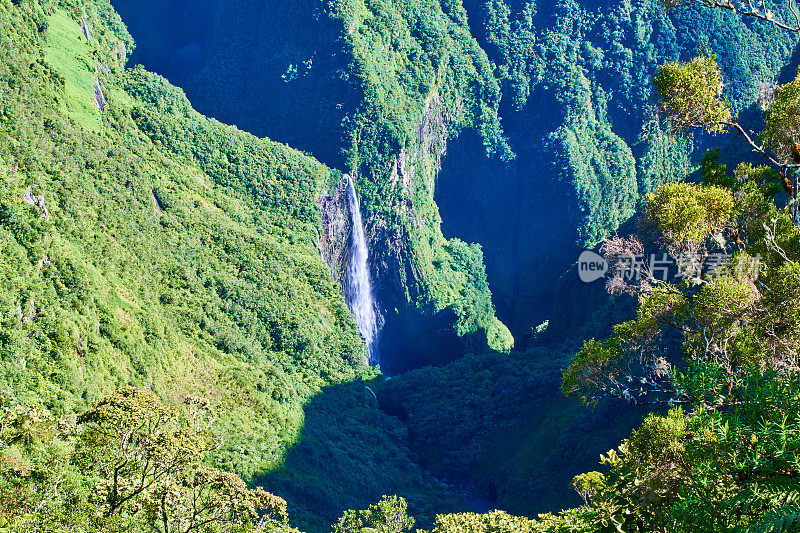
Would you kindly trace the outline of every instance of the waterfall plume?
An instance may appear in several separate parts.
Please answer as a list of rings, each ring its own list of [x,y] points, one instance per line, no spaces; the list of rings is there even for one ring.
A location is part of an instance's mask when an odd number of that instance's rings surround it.
[[[368,266],[368,248],[365,236],[358,198],[355,191],[352,179],[348,177],[347,200],[350,213],[352,228],[347,271],[347,279],[346,302],[353,314],[361,334],[367,346],[370,364],[378,363],[377,344],[377,336],[379,328],[379,316],[376,303],[373,295]]]

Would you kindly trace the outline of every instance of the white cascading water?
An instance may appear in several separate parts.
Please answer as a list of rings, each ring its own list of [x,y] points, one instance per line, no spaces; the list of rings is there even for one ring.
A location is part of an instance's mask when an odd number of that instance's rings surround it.
[[[346,301],[354,316],[362,336],[367,346],[370,363],[378,363],[378,357],[376,344],[378,329],[378,317],[377,306],[372,292],[368,264],[368,251],[360,209],[360,205],[354,187],[352,179],[348,177],[348,205],[350,212],[352,227],[352,235],[349,254]]]

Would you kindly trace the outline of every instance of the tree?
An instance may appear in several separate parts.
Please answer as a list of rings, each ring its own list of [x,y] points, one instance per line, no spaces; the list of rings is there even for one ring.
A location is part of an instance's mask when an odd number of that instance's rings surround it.
[[[268,531],[277,528],[288,532],[287,504],[284,500],[259,488],[249,489],[237,475],[199,464],[181,472],[169,483],[165,483],[147,493],[141,505],[149,524],[159,533],[187,533],[207,530],[210,525],[218,525],[227,530],[246,529],[251,526],[256,530]]]
[[[666,415],[652,414],[617,448],[601,457],[609,472],[578,476],[573,484],[588,504],[573,513],[562,514],[558,527],[588,523],[593,531],[795,531],[800,524],[800,358],[800,316],[796,310],[800,299],[800,234],[798,227],[797,170],[800,157],[797,135],[800,124],[800,78],[778,89],[767,103],[765,129],[758,141],[734,120],[721,95],[722,81],[714,56],[703,56],[687,63],[668,63],[661,67],[655,80],[660,110],[674,133],[690,134],[699,128],[712,133],[736,130],[756,152],[766,159],[767,166],[739,163],[732,175],[716,161],[716,152],[708,153],[702,164],[703,183],[665,184],[647,198],[642,236],[606,238],[602,250],[611,265],[607,288],[612,292],[626,292],[639,297],[635,319],[615,326],[609,339],[587,341],[564,373],[562,390],[591,404],[610,394],[639,404],[675,406]],[[796,25],[785,24],[764,2],[731,2],[727,0],[663,1],[668,9],[687,4],[726,9],[765,20],[791,31],[800,31],[799,16],[791,9]],[[648,241],[678,258],[679,279],[659,277],[654,258],[645,254]],[[774,197],[784,191],[792,199],[785,208]],[[708,265],[715,255],[724,259]]]
[[[122,511],[126,504],[144,493],[165,485],[182,471],[198,461],[208,445],[208,436],[178,424],[178,412],[162,404],[152,392],[130,386],[120,389],[78,417],[78,422],[86,426],[80,444],[85,463],[101,475],[98,493],[103,496],[106,516],[112,516]]]
[[[660,101],[659,108],[666,118],[673,133],[690,132],[694,129],[702,129],[710,133],[726,132],[730,129],[736,130],[756,153],[761,154],[781,175],[784,188],[792,200],[792,220],[795,225],[800,225],[800,204],[798,200],[800,156],[800,141],[797,137],[800,125],[800,72],[794,81],[780,87],[768,88],[762,98],[762,103],[766,108],[766,127],[761,136],[762,145],[739,123],[733,120],[728,104],[721,98],[723,81],[714,55],[698,57],[687,63],[667,62],[659,68],[654,84]],[[730,0],[662,0],[662,4],[667,10],[690,5],[730,10],[743,15],[760,19],[792,32],[800,33],[800,14],[792,7],[787,8],[794,23],[787,23],[777,14],[778,10],[769,7],[769,2],[734,2]]]
[[[332,528],[333,533],[402,533],[410,530],[414,524],[415,520],[407,515],[407,503],[405,499],[397,496],[384,496],[378,503],[371,505],[368,509],[359,511],[347,510]]]
[[[150,391],[129,386],[118,390],[81,415],[77,421],[86,427],[77,446],[76,459],[97,476],[96,492],[99,504],[105,516],[134,515],[141,512],[152,530],[162,533],[181,533],[251,529],[261,531],[288,530],[288,518],[285,501],[259,488],[251,489],[236,475],[202,464],[204,454],[215,446],[211,428],[214,419],[209,416],[208,402],[196,397],[186,398],[183,410],[165,405]]]
[[[675,133],[693,128],[704,129],[710,133],[716,133],[724,130],[725,125],[731,120],[731,112],[727,103],[722,99],[723,83],[715,55],[697,57],[691,61],[683,64],[677,61],[664,63],[659,69],[654,81],[655,88],[661,96],[660,110],[669,118],[671,132]]]

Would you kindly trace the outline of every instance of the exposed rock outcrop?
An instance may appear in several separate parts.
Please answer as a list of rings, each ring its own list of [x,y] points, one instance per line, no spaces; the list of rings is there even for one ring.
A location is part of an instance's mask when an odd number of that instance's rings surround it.
[[[101,86],[99,81],[97,81],[94,87],[94,101],[95,105],[99,111],[103,112],[108,103]]]
[[[24,195],[23,196],[23,200],[30,205],[39,208],[41,218],[46,221],[50,220],[48,209],[47,209],[43,195],[34,195],[32,192],[32,187],[27,187]]]
[[[323,193],[318,200],[322,216],[322,233],[317,244],[322,258],[330,268],[332,275],[341,288],[345,286],[346,276],[348,241],[351,230],[351,221],[347,211],[347,190],[348,176],[344,175],[334,186],[331,190]]]
[[[373,236],[372,243],[375,248],[373,270],[377,278],[383,280],[384,289],[393,292],[393,298],[414,300],[424,292],[423,286],[426,282],[420,262],[419,251],[412,246],[414,232],[427,223],[420,215],[420,206],[415,205],[415,201],[427,203],[427,208],[435,209],[433,198],[436,176],[441,167],[441,158],[446,152],[449,124],[453,121],[446,116],[441,96],[435,91],[428,99],[415,131],[411,146],[403,149],[398,153],[393,164],[389,183],[394,188],[400,224],[392,224],[375,216],[367,221],[368,233]]]
[[[124,42],[121,42],[118,47],[115,55],[118,62],[118,68],[124,68],[127,62],[127,48]]]
[[[84,36],[89,43],[92,43],[92,38],[90,29],[86,14],[84,12],[81,17],[81,28]]]

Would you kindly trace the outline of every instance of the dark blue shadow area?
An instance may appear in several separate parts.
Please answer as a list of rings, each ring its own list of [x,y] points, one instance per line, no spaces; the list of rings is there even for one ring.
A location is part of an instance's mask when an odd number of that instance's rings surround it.
[[[444,367],[429,367],[413,371],[388,381],[379,394],[382,408],[408,425],[409,444],[423,467],[457,486],[468,486],[474,494],[511,513],[535,518],[539,513],[573,507],[582,502],[570,485],[573,476],[587,471],[600,470],[599,455],[619,445],[621,439],[637,426],[645,412],[619,401],[603,402],[594,409],[580,405],[576,400],[564,397],[559,388],[562,368],[567,362],[564,355],[536,348],[525,353],[469,355]]]
[[[207,41],[213,24],[218,3],[214,0],[172,0],[150,1],[113,0],[112,3],[123,19],[136,42],[136,48],[130,61],[141,65],[168,78],[172,83],[181,86],[191,73],[202,67],[207,53]]]
[[[418,527],[430,527],[436,513],[478,510],[461,495],[442,483],[418,465],[408,446],[408,433],[403,423],[379,409],[377,400],[369,390],[378,391],[383,377],[369,383],[353,382],[326,388],[310,400],[305,408],[305,424],[299,439],[286,455],[283,468],[263,475],[257,482],[269,490],[287,499],[293,524],[308,533],[326,532],[345,509],[364,509],[385,495],[395,494],[407,498],[409,505],[409,514],[416,518]]]
[[[569,183],[556,179],[558,175],[543,137],[543,124],[551,124],[556,117],[511,115],[504,125],[518,153],[517,159],[510,164],[484,158],[481,140],[475,131],[468,131],[450,145],[437,183],[436,200],[441,212],[445,236],[480,243],[483,249],[488,281],[498,316],[511,330],[518,343],[529,333],[531,328],[552,317],[554,306],[567,303],[554,300],[558,278],[578,257],[580,250],[576,243],[580,215],[572,197],[574,193]],[[555,108],[541,93],[541,100],[529,104],[544,110]]]
[[[456,336],[455,329],[457,316],[452,309],[445,309],[436,313],[420,313],[417,309],[406,307],[386,316],[386,324],[380,334],[379,353],[381,371],[388,376],[395,376],[416,368],[420,368],[428,365],[441,366],[462,357],[470,340]]]
[[[319,3],[313,0],[294,0],[290,2],[250,2],[242,0],[219,2],[208,0],[112,0],[138,45],[132,60],[168,78],[171,82],[183,88],[195,108],[202,113],[262,137],[267,137],[310,153],[327,165],[338,168],[346,167],[340,149],[343,144],[343,118],[362,101],[360,90],[350,71],[351,55],[338,37],[338,31],[331,18],[321,15]]]

